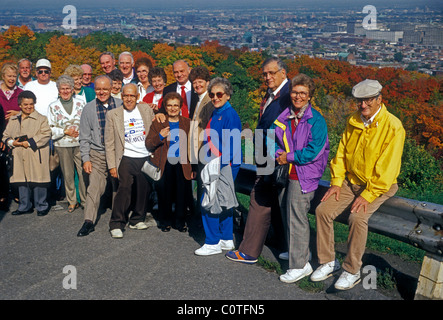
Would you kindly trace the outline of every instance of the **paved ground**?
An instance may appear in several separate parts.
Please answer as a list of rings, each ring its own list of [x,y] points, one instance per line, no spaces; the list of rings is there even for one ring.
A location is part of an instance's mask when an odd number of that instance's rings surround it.
[[[165,234],[155,227],[143,231],[126,229],[123,239],[111,239],[108,229],[109,210],[102,215],[96,227],[96,231],[85,237],[80,238],[75,235],[83,223],[83,212],[79,209],[70,214],[63,210],[51,210],[47,216],[39,217],[35,213],[21,216],[13,216],[9,213],[0,212],[0,299],[25,300],[159,300],[177,300],[181,301],[220,300],[236,301],[241,300],[364,300],[402,300],[401,296],[386,295],[377,290],[364,290],[361,284],[348,292],[337,292],[332,289],[333,278],[326,282],[325,290],[316,293],[303,290],[296,284],[285,284],[279,281],[276,273],[267,271],[259,265],[245,265],[229,261],[223,254],[206,257],[195,256],[193,251],[203,245],[204,233],[195,221],[190,223],[190,233],[181,233],[174,229]],[[74,274],[71,269],[63,271],[66,266],[74,266],[76,274],[76,289],[67,289],[63,287],[64,282],[73,285],[72,281],[66,281]],[[278,253],[266,246],[262,256],[272,261],[277,261]],[[287,266],[284,261],[280,261],[285,272]],[[13,204],[10,211],[15,210],[17,204]],[[68,203],[60,203],[65,209]],[[317,266],[313,261],[313,268]]]

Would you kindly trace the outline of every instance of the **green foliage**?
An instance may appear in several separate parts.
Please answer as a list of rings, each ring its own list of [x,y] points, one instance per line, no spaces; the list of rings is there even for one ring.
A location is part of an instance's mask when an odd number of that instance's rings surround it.
[[[416,141],[411,139],[407,138],[405,142],[402,160],[402,165],[400,174],[398,180],[400,187],[415,197],[414,199],[430,201],[425,199],[430,192],[436,195],[439,195],[435,200],[439,199],[439,203],[443,205],[443,177],[441,169],[442,163],[427,152],[423,146],[417,145]]]

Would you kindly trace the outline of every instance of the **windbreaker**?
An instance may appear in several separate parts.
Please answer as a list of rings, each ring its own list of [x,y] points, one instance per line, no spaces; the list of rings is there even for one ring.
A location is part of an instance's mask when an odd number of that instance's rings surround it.
[[[390,113],[383,103],[380,111],[375,117],[371,124],[365,127],[358,111],[353,114],[349,119],[339,145],[336,156],[330,163],[331,173],[331,185],[341,186],[346,177],[353,184],[362,185],[366,185],[365,190],[360,195],[369,202],[371,202],[388,191],[393,184],[397,183],[397,178],[400,172],[401,164],[401,160],[405,138],[405,131],[400,120]]]

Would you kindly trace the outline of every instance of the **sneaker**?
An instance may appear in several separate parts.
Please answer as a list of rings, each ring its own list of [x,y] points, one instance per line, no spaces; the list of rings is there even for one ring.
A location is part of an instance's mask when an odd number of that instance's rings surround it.
[[[217,254],[222,253],[222,248],[221,250],[220,244],[212,245],[205,244],[200,248],[198,249],[193,252],[197,255],[201,256],[205,256]]]
[[[279,277],[280,281],[287,283],[293,283],[305,277],[310,275],[313,271],[313,270],[309,262],[301,269],[291,269],[287,270],[287,272]]]
[[[323,264],[317,268],[313,274],[312,274],[310,279],[315,282],[320,281],[322,281],[330,277],[333,273],[337,271],[341,268],[339,263],[337,259],[334,259],[336,260]]]
[[[122,230],[118,229],[114,229],[110,231],[112,238],[123,238],[123,234]]]
[[[157,226],[157,222],[156,221],[152,215],[153,214],[148,213],[146,216],[145,223],[148,227],[155,226],[155,227]]]
[[[243,253],[237,250],[238,251],[230,251],[225,255],[228,259],[233,261],[240,262],[248,264],[253,264],[257,262],[259,260],[258,259]]]
[[[142,230],[148,229],[148,225],[143,222],[140,222],[135,225],[129,225],[130,230],[131,229]]]
[[[283,260],[287,260],[285,261],[289,260],[289,252],[283,252],[279,254],[279,259]]]
[[[347,290],[352,288],[356,285],[361,281],[360,272],[356,273],[357,274],[352,274],[344,270],[335,284],[334,287],[339,290]]]
[[[220,239],[219,244],[222,250],[231,250],[235,249],[234,243],[233,240],[221,240]]]

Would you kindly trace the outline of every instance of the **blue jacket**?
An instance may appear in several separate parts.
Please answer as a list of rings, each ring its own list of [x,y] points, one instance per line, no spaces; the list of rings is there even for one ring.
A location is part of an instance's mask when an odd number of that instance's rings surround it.
[[[205,131],[205,137],[203,147],[206,152],[206,161],[211,160],[207,158],[213,158],[216,153],[214,150],[211,151],[208,141],[208,129],[210,129],[209,134],[209,139],[215,148],[215,149],[219,151],[222,157],[221,160],[221,167],[231,164],[232,173],[234,181],[239,170],[242,161],[241,138],[241,129],[242,131],[241,121],[237,113],[228,101],[225,105],[220,108],[216,108],[213,112],[212,116]]]
[[[327,164],[329,152],[329,142],[327,132],[327,126],[324,118],[320,113],[309,105],[299,122],[294,134],[292,131],[289,117],[291,105],[286,108],[277,119],[272,127],[275,129],[276,143],[276,149],[275,158],[279,156],[278,152],[287,151],[287,159],[290,164],[290,172],[294,164],[301,187],[303,193],[308,193],[316,190]]]

